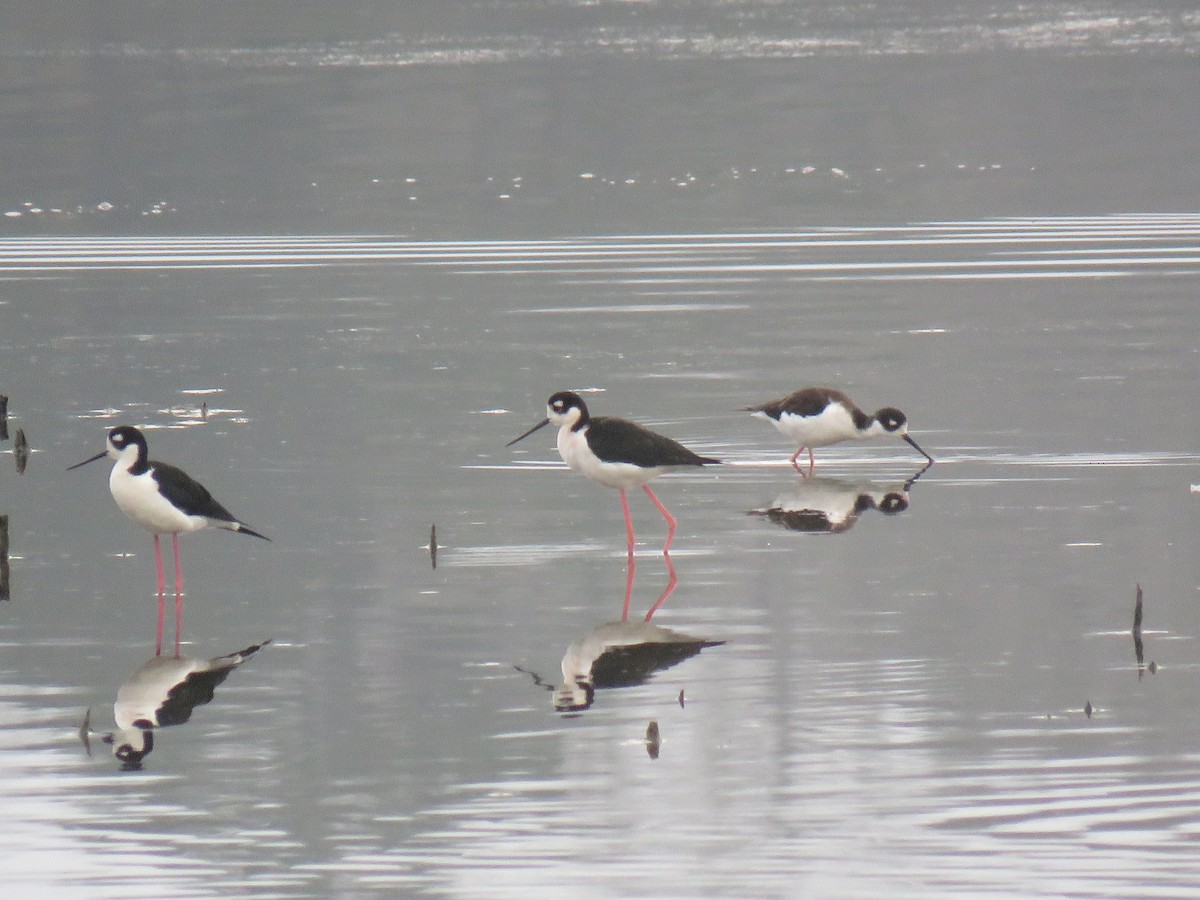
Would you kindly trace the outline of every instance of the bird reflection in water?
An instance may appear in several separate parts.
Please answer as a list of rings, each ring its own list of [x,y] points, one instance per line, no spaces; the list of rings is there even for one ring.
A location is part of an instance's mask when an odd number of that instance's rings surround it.
[[[535,684],[552,693],[555,711],[570,713],[582,712],[593,705],[596,689],[628,687],[644,684],[656,673],[672,667],[698,654],[704,649],[721,645],[726,642],[692,636],[672,629],[652,624],[651,619],[677,587],[678,577],[668,555],[667,560],[669,579],[667,586],[641,621],[628,622],[636,567],[629,565],[621,620],[596,626],[572,642],[561,660],[562,681],[557,685],[545,681],[538,674],[516,667],[520,671],[531,676]]]
[[[90,756],[92,737],[99,737],[102,742],[110,745],[123,770],[141,770],[143,759],[154,750],[154,729],[187,723],[194,709],[212,701],[215,690],[229,674],[267,644],[269,640],[228,655],[209,659],[154,656],[137,669],[119,689],[114,706],[115,731],[105,733],[93,732],[90,728],[90,709],[80,730],[80,736]]]
[[[791,486],[767,508],[751,510],[749,514],[763,516],[790,530],[816,534],[836,534],[846,532],[855,526],[863,512],[873,509],[887,515],[893,515],[909,509],[911,487],[932,464],[928,464],[913,476],[902,483],[884,483],[872,481],[858,481],[812,476]]]
[[[704,649],[721,645],[725,641],[715,641],[690,635],[645,621],[632,623],[625,621],[599,625],[569,644],[561,664],[562,682],[552,690],[555,709],[561,712],[580,712],[592,707],[597,689],[629,687],[645,684],[656,673],[670,668],[698,654]]]

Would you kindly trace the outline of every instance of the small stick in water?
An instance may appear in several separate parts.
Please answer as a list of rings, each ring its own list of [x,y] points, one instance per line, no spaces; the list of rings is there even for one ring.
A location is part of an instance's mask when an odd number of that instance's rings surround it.
[[[17,428],[15,432],[13,452],[18,474],[23,474],[25,470],[30,453],[30,448],[22,428]]]
[[[84,746],[86,753],[90,758],[91,754],[90,733],[91,735],[90,720],[90,706],[85,714],[84,720],[80,727],[78,734]]]
[[[1136,588],[1135,608],[1133,626],[1131,631],[1134,643],[1135,655],[1138,667],[1138,676],[1141,680],[1143,673],[1144,652],[1142,636],[1143,602],[1143,593],[1139,583]]]
[[[429,548],[432,568],[436,569],[437,554],[438,546],[436,539],[436,523],[431,526],[431,531],[429,543]]]
[[[1089,699],[1086,703],[1084,709],[1085,714],[1089,719],[1092,717],[1093,709],[1092,705]]]
[[[7,416],[8,396],[0,394],[0,440],[9,440],[9,435],[7,427]]]

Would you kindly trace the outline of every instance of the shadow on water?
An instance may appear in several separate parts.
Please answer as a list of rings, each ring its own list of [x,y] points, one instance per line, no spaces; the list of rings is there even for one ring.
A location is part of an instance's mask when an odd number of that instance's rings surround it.
[[[184,724],[189,721],[195,708],[213,701],[216,688],[237,668],[267,644],[268,640],[227,655],[208,659],[176,656],[172,657],[154,656],[141,665],[118,690],[114,706],[115,729],[110,732],[91,731],[91,713],[90,708],[78,733],[87,752],[91,756],[91,739],[96,737],[109,746],[124,770],[140,770],[144,759],[155,749],[154,733],[156,729]]]
[[[838,534],[846,532],[855,526],[864,512],[874,509],[885,515],[893,515],[907,510],[911,504],[910,492],[914,484],[933,464],[928,463],[912,477],[901,483],[886,483],[868,480],[853,481],[835,478],[812,476],[799,480],[775,499],[769,507],[749,510],[748,515],[765,517],[788,530],[816,534]]]

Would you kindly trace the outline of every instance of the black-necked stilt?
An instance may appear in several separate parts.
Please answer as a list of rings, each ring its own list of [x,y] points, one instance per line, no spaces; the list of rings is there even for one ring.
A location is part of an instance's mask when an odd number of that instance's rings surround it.
[[[137,768],[154,747],[153,729],[187,723],[195,707],[206,704],[213,699],[215,690],[233,670],[267,644],[269,640],[225,656],[209,659],[155,656],[146,662],[119,688],[114,706],[115,731],[99,735],[103,742],[111,745],[114,756],[127,768]],[[90,753],[90,711],[79,733]]]
[[[160,545],[160,534],[172,534],[176,580],[176,637],[178,645],[181,629],[183,584],[178,537],[180,533],[193,532],[211,526],[246,534],[266,540],[270,540],[242,523],[212,497],[208,490],[179,468],[148,458],[147,444],[142,432],[132,426],[117,426],[108,433],[106,450],[68,468],[75,469],[107,456],[115,461],[109,480],[110,491],[119,508],[131,519],[152,533],[156,560],[157,588],[159,607],[157,647],[161,648],[165,605],[163,563]]]
[[[628,420],[614,417],[591,417],[581,396],[564,390],[552,395],[547,404],[547,418],[507,444],[511,446],[548,424],[558,425],[557,449],[568,466],[596,482],[619,490],[626,526],[629,556],[632,561],[635,541],[626,488],[641,485],[668,525],[668,533],[663,549],[664,555],[668,551],[678,523],[649,487],[648,481],[673,468],[719,464],[719,460],[699,456],[675,441]]]
[[[843,392],[828,387],[808,387],[786,397],[760,405],[744,408],[755,416],[769,421],[782,433],[799,446],[789,460],[794,468],[803,474],[796,460],[807,448],[810,460],[808,474],[812,474],[815,464],[812,448],[827,446],[849,440],[858,440],[893,434],[905,440],[932,463],[933,459],[908,434],[907,419],[901,411],[892,407],[882,408],[873,415],[866,414]]]

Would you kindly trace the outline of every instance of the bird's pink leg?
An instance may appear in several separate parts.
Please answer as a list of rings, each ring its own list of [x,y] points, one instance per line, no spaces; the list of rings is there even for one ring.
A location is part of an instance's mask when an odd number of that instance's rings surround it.
[[[802,477],[806,477],[812,475],[815,463],[812,449],[802,446],[791,456],[790,461],[793,467]],[[807,475],[797,463],[798,457],[807,449],[808,451],[810,463]]]
[[[810,478],[813,474],[815,466],[815,460],[812,448],[809,446],[808,451],[810,462],[808,475]]]
[[[632,568],[634,553],[635,537],[627,495],[625,488],[620,488],[619,491],[625,522],[627,535],[628,559]]]
[[[669,580],[666,587],[658,599],[651,607],[646,614],[644,618],[644,622],[649,622],[654,614],[659,610],[669,597],[673,594],[676,589],[678,581],[678,577],[669,554],[664,552],[664,556],[669,574]]]
[[[183,605],[183,582],[179,546],[179,538],[178,533],[172,533],[172,539],[175,565],[176,585],[176,617],[175,640],[175,657],[179,658],[182,629]]]
[[[816,465],[816,461],[812,454],[812,450],[811,446],[799,446],[791,457],[792,468],[797,470],[800,474],[800,478],[807,478],[812,474],[812,470]],[[796,462],[806,449],[809,451],[809,470],[808,474],[804,474],[804,469],[800,468]]]
[[[647,483],[642,486],[644,490],[668,524],[668,534],[663,549],[664,556],[667,555],[677,527],[677,521],[658,499]]]
[[[158,613],[156,635],[156,656],[161,654],[162,641],[165,616],[165,584],[159,534],[153,534],[153,543],[155,552],[157,583],[157,595]]]

